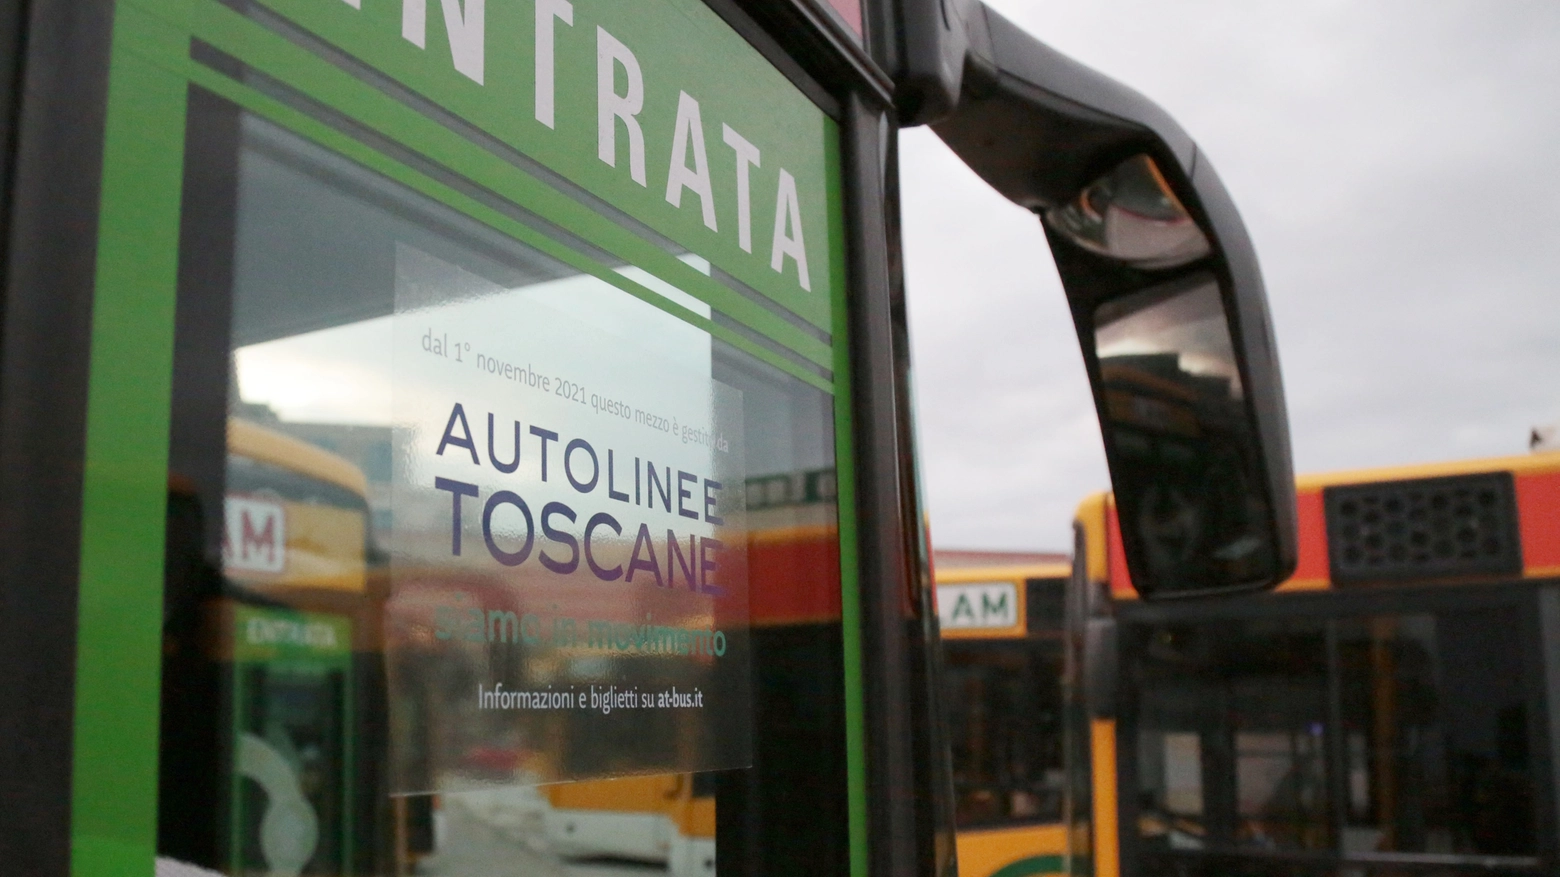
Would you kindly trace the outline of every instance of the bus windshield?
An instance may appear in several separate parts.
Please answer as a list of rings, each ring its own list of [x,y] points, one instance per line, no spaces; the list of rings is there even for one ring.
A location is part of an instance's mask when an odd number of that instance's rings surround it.
[[[1142,836],[1146,845],[1167,850],[1237,848],[1274,851],[1339,850],[1345,854],[1398,852],[1531,857],[1535,852],[1533,788],[1529,765],[1525,677],[1521,650],[1511,648],[1513,633],[1523,628],[1516,607],[1494,605],[1427,613],[1157,625],[1143,628],[1127,647],[1141,688],[1137,738]]]

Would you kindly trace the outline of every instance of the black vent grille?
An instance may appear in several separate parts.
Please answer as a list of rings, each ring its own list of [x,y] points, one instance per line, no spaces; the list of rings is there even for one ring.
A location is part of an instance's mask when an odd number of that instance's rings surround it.
[[[1514,486],[1510,472],[1493,473],[1333,487],[1323,490],[1332,581],[1337,584],[1393,580],[1521,573],[1522,559]]]

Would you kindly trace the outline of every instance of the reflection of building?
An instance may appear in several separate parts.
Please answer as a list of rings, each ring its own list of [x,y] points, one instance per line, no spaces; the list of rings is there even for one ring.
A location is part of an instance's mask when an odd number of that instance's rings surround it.
[[[832,503],[837,497],[836,473],[831,467],[816,470],[791,472],[747,478],[745,483],[746,509],[750,512],[773,508],[821,503]]]
[[[1231,379],[1222,376],[1191,373],[1182,368],[1180,353],[1169,352],[1103,357],[1100,368],[1107,412],[1117,431],[1118,446],[1124,437],[1119,427],[1137,428],[1161,436],[1177,436],[1194,439],[1212,434],[1240,432],[1244,412]],[[1142,442],[1140,438],[1119,449],[1127,452]]]
[[[391,427],[384,426],[332,423],[282,421],[268,405],[243,402],[235,406],[235,414],[319,447],[345,458],[361,469],[367,481],[367,496],[375,542],[382,546],[387,545],[393,518],[391,505],[392,451]]]
[[[1141,551],[1144,562],[1162,577],[1194,586],[1214,579],[1255,577],[1264,556],[1259,549],[1268,539],[1260,528],[1266,516],[1247,480],[1262,467],[1237,380],[1229,377],[1188,371],[1185,354],[1176,351],[1101,357],[1100,370],[1107,434],[1115,450],[1111,473],[1118,483],[1134,487],[1121,491],[1124,528],[1135,536],[1128,551]]]

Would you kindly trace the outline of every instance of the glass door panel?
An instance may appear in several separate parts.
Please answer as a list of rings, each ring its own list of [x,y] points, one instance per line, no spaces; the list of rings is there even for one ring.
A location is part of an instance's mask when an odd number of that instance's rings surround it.
[[[1407,869],[1448,873],[1530,872],[1539,866],[1535,829],[1535,764],[1529,756],[1529,692],[1521,612],[1510,603],[1449,611],[1325,618],[1299,616],[1268,620],[1225,620],[1140,626],[1129,637],[1127,664],[1137,692],[1133,724],[1139,838],[1144,867],[1204,873],[1349,874]]]
[[[726,319],[694,296],[561,231],[520,204],[505,210],[605,269],[587,273],[544,241],[528,244],[200,88],[190,90],[169,493],[159,845],[161,857],[241,875],[677,873],[785,873],[844,867],[846,828],[834,403],[830,394],[711,332]],[[677,256],[708,277],[719,269],[679,250]]]

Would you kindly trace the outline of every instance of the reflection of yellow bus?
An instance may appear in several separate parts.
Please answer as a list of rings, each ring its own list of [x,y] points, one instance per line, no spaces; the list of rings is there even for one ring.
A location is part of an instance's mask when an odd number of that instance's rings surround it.
[[[1064,556],[941,551],[936,556],[937,605],[942,634],[956,811],[958,866],[962,877],[1013,876],[1064,872],[1066,848],[1063,695],[1062,603],[1070,568]]]
[[[615,858],[665,865],[671,877],[713,877],[715,861],[715,806],[712,774],[660,774],[550,785],[544,789],[548,807],[544,815],[546,839],[553,852],[569,858]]]
[[[668,870],[672,877],[714,877],[716,870],[716,810],[713,773],[680,775],[678,790],[671,817],[672,828],[668,858]]]
[[[234,872],[295,867],[312,874],[349,874],[389,861],[391,831],[388,816],[373,806],[380,787],[373,767],[385,742],[353,729],[353,722],[384,699],[378,647],[378,607],[370,577],[371,552],[363,473],[343,458],[256,423],[234,418],[228,422],[224,496],[204,508],[221,508],[222,520],[183,528],[182,533],[216,532],[222,567],[214,570],[206,545],[169,540],[163,710],[182,713],[163,738],[181,757],[164,759],[165,850],[187,860],[225,863]],[[170,482],[170,515],[204,516],[192,483],[177,474]],[[214,692],[228,709],[194,724],[185,710],[191,703],[211,703]],[[223,776],[225,806],[216,813],[198,803]],[[272,827],[283,822],[298,833],[285,843]]]
[[[1078,830],[1092,829],[1092,858],[1077,861],[1098,877],[1180,875],[1398,874],[1430,870],[1447,875],[1554,873],[1556,688],[1560,665],[1560,455],[1540,455],[1303,477],[1297,483],[1301,561],[1293,577],[1272,593],[1223,599],[1145,603],[1135,598],[1125,565],[1116,515],[1108,494],[1088,498],[1078,510],[1077,586],[1068,602],[1070,640],[1077,645],[1086,713],[1076,721],[1073,814]]]
[[[583,781],[546,786],[545,836],[553,852],[572,858],[606,857],[665,864],[672,877],[714,877],[716,819],[715,774],[666,774]],[[839,594],[831,575],[801,576],[799,570],[838,568],[831,471],[775,474],[748,480],[746,486],[749,531],[750,617],[758,636],[789,636],[839,614]],[[788,757],[806,759],[809,752],[785,752]]]
[[[573,858],[608,857],[659,863],[667,862],[670,844],[671,812],[683,777],[677,774],[661,774],[555,784],[544,788],[549,807],[545,814],[546,836],[552,851]]]
[[[367,590],[368,517],[366,500],[367,482],[361,470],[344,459],[317,446],[245,420],[231,419],[228,425],[228,463],[223,540],[224,571],[229,580],[261,593],[340,592],[361,595]]]

